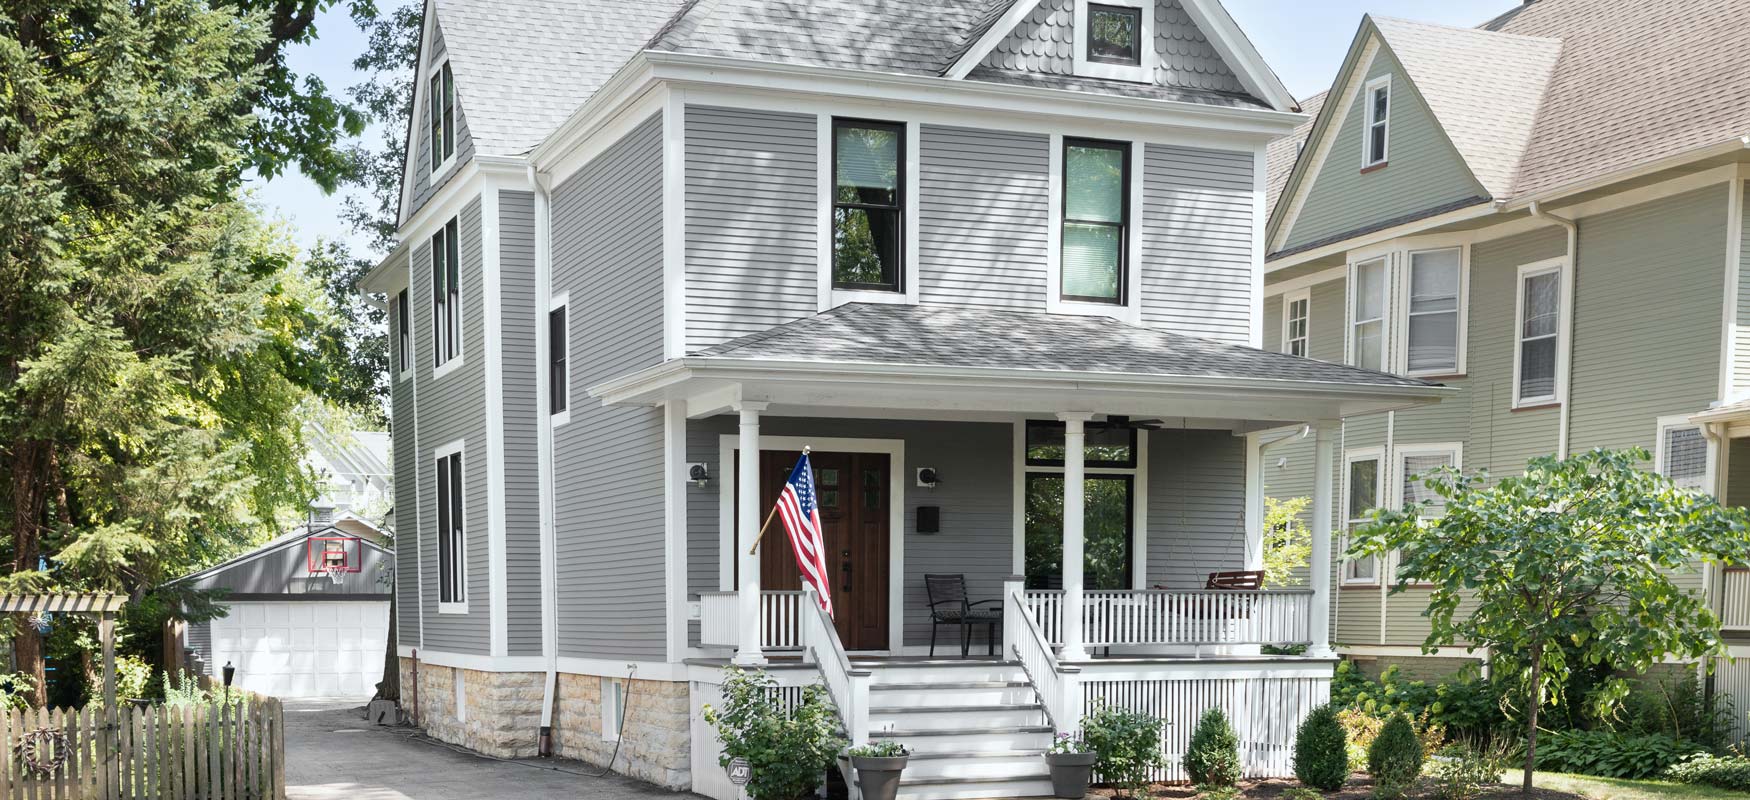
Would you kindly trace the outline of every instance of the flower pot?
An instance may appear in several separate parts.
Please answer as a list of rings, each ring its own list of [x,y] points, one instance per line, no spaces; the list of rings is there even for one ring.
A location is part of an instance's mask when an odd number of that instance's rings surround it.
[[[850,760],[857,773],[857,780],[863,800],[894,800],[898,792],[901,776],[910,756],[880,757],[852,756]]]
[[[1097,753],[1047,753],[1045,757],[1047,761],[1055,796],[1059,798],[1074,798],[1078,800],[1086,796],[1091,781],[1094,765],[1097,759]]]

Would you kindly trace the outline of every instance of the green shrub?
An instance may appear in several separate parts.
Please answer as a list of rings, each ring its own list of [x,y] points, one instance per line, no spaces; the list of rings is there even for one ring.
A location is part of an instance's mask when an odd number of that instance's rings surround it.
[[[1423,748],[1408,717],[1399,712],[1387,722],[1369,747],[1367,762],[1368,772],[1374,780],[1376,798],[1401,798],[1413,785],[1421,770],[1424,757]]]
[[[1633,735],[1603,730],[1571,730],[1540,734],[1536,748],[1536,769],[1611,778],[1642,779],[1656,777],[1688,755],[1705,750],[1698,745],[1664,734]]]
[[[1347,780],[1351,771],[1347,748],[1347,737],[1333,706],[1326,704],[1314,709],[1302,723],[1297,731],[1293,756],[1295,775],[1304,785],[1325,791],[1333,791],[1342,787]]]
[[[1467,667],[1438,683],[1405,680],[1395,665],[1386,668],[1377,681],[1369,678],[1350,661],[1341,661],[1337,665],[1331,691],[1332,704],[1340,709],[1352,709],[1383,718],[1396,711],[1439,727],[1459,738],[1487,739],[1507,720],[1501,709],[1502,689],[1495,681],[1482,677],[1479,667]]]
[[[1201,787],[1232,787],[1240,778],[1240,764],[1238,750],[1238,739],[1226,715],[1218,708],[1209,708],[1202,716],[1193,731],[1182,765],[1193,783]]]
[[[117,655],[114,660],[116,675],[116,697],[121,700],[146,697],[147,688],[154,668],[138,655]]]
[[[724,748],[718,763],[725,768],[737,757],[749,761],[752,778],[745,788],[752,800],[793,800],[820,787],[826,770],[846,743],[839,731],[839,721],[821,685],[806,686],[800,701],[788,709],[775,700],[776,681],[764,671],[746,671],[730,667],[722,686],[723,704],[703,707],[704,721],[713,726]]]
[[[1318,791],[1305,787],[1291,787],[1284,790],[1281,795],[1281,800],[1324,800],[1324,795]]]
[[[1099,779],[1123,789],[1132,797],[1144,796],[1148,790],[1153,772],[1165,765],[1161,743],[1163,721],[1147,714],[1106,705],[1082,720],[1082,737],[1097,755],[1095,771]]]
[[[1442,750],[1432,769],[1432,775],[1436,781],[1436,795],[1443,800],[1472,800],[1480,795],[1486,787],[1499,783],[1506,764],[1506,754],[1498,749],[1453,744]]]
[[[1348,737],[1348,753],[1350,765],[1366,765],[1371,746],[1387,722],[1388,718],[1353,709],[1339,711],[1337,716]],[[1445,744],[1445,730],[1429,719],[1424,711],[1424,716],[1414,721],[1412,725],[1425,753],[1436,751]]]
[[[1730,695],[1707,696],[1695,674],[1690,673],[1674,678],[1645,677],[1633,682],[1622,702],[1622,710],[1618,719],[1612,721],[1612,727],[1625,733],[1642,734],[1663,734],[1695,742],[1711,749],[1726,744],[1732,720]]]
[[[1684,783],[1706,785],[1734,791],[1750,792],[1750,759],[1742,755],[1718,756],[1707,754],[1696,754],[1678,762],[1666,769],[1662,776],[1668,780]]]

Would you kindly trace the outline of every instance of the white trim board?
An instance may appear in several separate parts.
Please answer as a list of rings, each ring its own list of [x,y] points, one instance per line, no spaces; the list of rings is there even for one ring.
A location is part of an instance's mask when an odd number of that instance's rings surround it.
[[[685,681],[690,669],[685,663],[630,659],[605,659],[569,656],[561,656],[556,659],[557,671],[567,674],[619,678],[625,678],[630,671],[637,680]],[[541,673],[547,669],[547,660],[539,656],[492,656],[398,646],[397,653],[400,658],[417,658],[421,666],[430,666],[498,673],[522,672]]]

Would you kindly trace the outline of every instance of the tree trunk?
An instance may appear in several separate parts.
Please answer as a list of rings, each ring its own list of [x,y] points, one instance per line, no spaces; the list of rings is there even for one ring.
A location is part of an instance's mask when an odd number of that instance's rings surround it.
[[[51,443],[33,439],[24,439],[13,444],[13,479],[11,493],[13,516],[13,573],[37,570],[40,550],[41,525],[48,492],[46,473],[50,464]],[[46,705],[46,676],[41,635],[29,624],[29,614],[14,614],[14,623],[17,634],[13,640],[14,668],[31,676],[35,688],[28,699],[35,708]]]
[[[376,691],[373,699],[388,700],[399,703],[400,697],[397,616],[397,608],[398,602],[397,593],[392,586],[388,625],[388,632],[382,680],[376,684]]]
[[[1539,715],[1542,700],[1541,679],[1543,668],[1541,661],[1542,645],[1534,645],[1531,649],[1531,680],[1528,718],[1526,759],[1522,787],[1522,793],[1528,796],[1533,792],[1533,773],[1536,761],[1536,750]]]

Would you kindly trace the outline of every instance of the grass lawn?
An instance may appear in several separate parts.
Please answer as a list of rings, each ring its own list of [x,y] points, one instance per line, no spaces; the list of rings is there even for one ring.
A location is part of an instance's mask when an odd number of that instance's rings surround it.
[[[1744,800],[1745,794],[1715,787],[1648,780],[1630,780],[1541,772],[1535,772],[1533,776],[1534,786],[1541,789],[1574,794],[1597,800]],[[1516,786],[1523,773],[1514,772],[1505,777]]]

